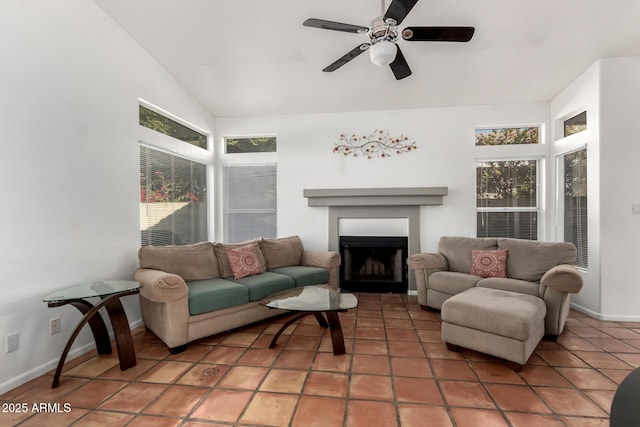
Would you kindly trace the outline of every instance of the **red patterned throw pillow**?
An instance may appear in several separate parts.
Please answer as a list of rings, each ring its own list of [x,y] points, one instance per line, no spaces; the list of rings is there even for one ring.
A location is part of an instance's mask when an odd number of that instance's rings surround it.
[[[472,265],[471,274],[482,277],[506,277],[507,250],[472,250]]]
[[[227,249],[227,254],[232,272],[236,280],[245,277],[262,273],[264,270],[258,259],[255,246],[253,245],[248,245],[237,248]]]

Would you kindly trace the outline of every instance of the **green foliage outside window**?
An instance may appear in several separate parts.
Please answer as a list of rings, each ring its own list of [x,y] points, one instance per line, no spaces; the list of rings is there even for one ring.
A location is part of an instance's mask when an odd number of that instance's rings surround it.
[[[476,146],[499,145],[537,144],[540,142],[539,127],[522,127],[518,128],[507,128],[477,129],[476,132]]]
[[[169,136],[207,150],[207,139],[206,135],[200,133],[145,107],[141,105],[139,107],[139,123],[140,125]]]
[[[267,152],[276,152],[276,136],[271,137],[238,138],[225,138],[226,153],[244,153]]]
[[[566,137],[583,131],[587,129],[587,112],[585,111],[564,121],[564,137]]]
[[[508,161],[483,161],[478,163],[476,170],[477,174],[476,183],[477,207],[535,207],[537,203],[536,189],[537,185],[537,160],[510,160]]]

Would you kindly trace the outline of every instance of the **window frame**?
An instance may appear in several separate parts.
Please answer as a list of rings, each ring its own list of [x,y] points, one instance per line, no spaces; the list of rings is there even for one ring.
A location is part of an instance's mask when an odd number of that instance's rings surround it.
[[[229,135],[223,137],[222,146],[222,152],[226,155],[240,156],[245,155],[263,155],[271,153],[277,153],[277,135],[273,134],[266,134],[252,135]],[[228,150],[227,141],[230,139],[242,140],[251,139],[258,139],[260,138],[273,138],[274,142],[275,149],[271,151],[257,151],[235,152],[229,152]]]
[[[210,132],[208,132],[200,127],[181,118],[173,114],[144,100],[138,99],[138,124],[140,128],[152,133],[167,137],[174,141],[178,141],[183,144],[186,144],[199,150],[211,151],[212,147],[212,140]],[[201,147],[198,145],[191,142],[176,138],[166,133],[161,132],[148,127],[140,123],[140,107],[142,107],[177,124],[205,137],[206,140],[205,147]]]
[[[138,104],[154,111],[206,135],[208,149],[204,149],[197,146],[151,129],[139,124],[139,106],[136,110],[137,121],[136,155],[138,159],[138,165],[140,165],[140,146],[144,145],[151,149],[163,152],[186,160],[205,165],[206,170],[207,208],[206,218],[207,240],[212,240],[216,230],[215,211],[215,202],[216,192],[215,181],[216,167],[214,167],[216,159],[213,147],[213,137],[212,133],[172,114],[139,97]],[[139,234],[143,230],[140,222],[138,226]],[[140,198],[138,194],[138,206]]]
[[[279,228],[278,221],[278,183],[277,179],[279,163],[277,151],[265,152],[229,153],[226,152],[226,140],[229,138],[252,138],[271,137],[276,138],[276,151],[278,137],[277,133],[270,133],[266,132],[257,134],[249,135],[245,134],[241,136],[234,134],[225,135],[218,139],[217,144],[220,153],[217,159],[217,164],[216,178],[218,183],[217,188],[219,196],[216,200],[218,201],[217,216],[220,220],[217,224],[216,233],[217,236],[222,236],[223,241],[228,242],[230,233],[231,232],[227,229],[228,225],[226,214],[227,201],[225,195],[227,184],[225,174],[225,167],[230,166],[249,166],[274,165],[276,174],[276,209],[275,213],[276,225],[276,236]]]
[[[562,120],[562,127],[563,131],[562,134],[562,138],[567,138],[573,135],[576,135],[586,131],[588,124],[588,117],[587,110],[582,110],[581,112],[574,114],[570,115]],[[576,119],[584,114],[584,128],[568,133],[567,131],[568,126],[568,122]]]
[[[505,213],[532,212],[536,214],[537,221],[536,228],[536,240],[539,240],[542,235],[542,212],[541,201],[543,201],[541,180],[544,166],[544,155],[535,155],[533,156],[520,156],[498,157],[479,157],[475,159],[475,192],[474,190],[475,220],[476,236],[479,236],[478,219],[478,214],[487,213]],[[502,207],[488,207],[478,206],[478,192],[477,171],[479,164],[486,162],[508,162],[511,161],[536,161],[535,174],[535,206],[522,206],[512,207],[508,206]],[[499,236],[502,237],[512,237],[510,236]]]
[[[474,132],[474,147],[524,147],[539,146],[545,143],[543,138],[544,126],[541,124],[522,124],[520,125],[511,125],[489,126],[483,126],[475,127]],[[524,144],[478,144],[478,133],[483,131],[504,130],[507,129],[537,129],[538,139],[536,143]]]

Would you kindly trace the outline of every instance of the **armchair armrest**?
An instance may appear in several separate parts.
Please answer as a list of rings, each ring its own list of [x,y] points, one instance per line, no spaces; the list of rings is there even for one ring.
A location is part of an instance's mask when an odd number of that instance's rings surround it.
[[[545,286],[556,290],[560,292],[571,293],[578,293],[581,289],[583,285],[583,279],[576,267],[568,264],[562,264],[554,267],[547,271],[542,277],[540,283],[541,286]]]
[[[184,280],[178,275],[159,270],[140,268],[134,272],[134,280],[140,282],[142,286],[140,290],[140,294],[149,300],[155,302],[168,302],[177,300],[188,296],[188,288]]]
[[[341,261],[340,254],[334,251],[308,251],[304,250],[302,256],[301,264],[305,266],[309,266],[322,267],[328,269],[336,268],[340,266]]]
[[[446,259],[442,254],[438,253],[421,253],[410,255],[408,261],[408,265],[410,269],[415,270],[448,269],[448,263]]]

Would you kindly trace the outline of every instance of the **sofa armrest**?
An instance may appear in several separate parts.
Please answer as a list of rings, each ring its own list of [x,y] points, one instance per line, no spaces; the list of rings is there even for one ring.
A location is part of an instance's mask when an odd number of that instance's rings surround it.
[[[448,264],[446,258],[442,254],[438,253],[420,253],[411,255],[408,260],[408,265],[410,269],[415,270],[426,270],[437,269],[444,270],[448,269]]]
[[[568,264],[562,264],[554,267],[547,271],[542,277],[540,283],[541,286],[551,288],[561,292],[570,293],[578,293],[581,289],[583,285],[583,279],[576,267]]]
[[[429,278],[430,274],[436,271],[448,270],[448,263],[445,257],[440,253],[417,253],[409,256],[407,264],[410,269],[414,270],[418,297],[418,302],[421,306],[425,307],[429,306],[427,299],[427,295],[429,287]]]
[[[140,294],[149,300],[155,302],[168,302],[177,300],[188,296],[188,288],[184,280],[178,275],[159,270],[139,268],[134,272],[134,280],[138,281],[142,286],[140,290]]]
[[[329,274],[328,286],[333,289],[339,289],[339,267],[341,263],[341,258],[339,253],[334,251],[308,251],[304,250],[302,256],[301,265],[306,266],[321,267],[327,269]]]
[[[338,252],[330,251],[308,251],[304,250],[302,256],[301,265],[305,266],[309,266],[322,267],[328,269],[336,268],[340,266],[341,262],[340,256]]]

